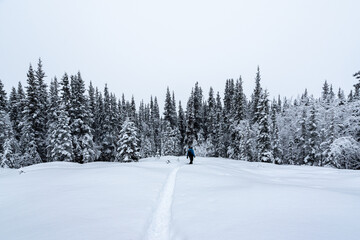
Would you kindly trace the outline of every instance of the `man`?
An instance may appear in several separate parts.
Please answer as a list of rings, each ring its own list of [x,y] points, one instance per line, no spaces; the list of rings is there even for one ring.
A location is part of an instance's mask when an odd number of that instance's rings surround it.
[[[190,158],[190,160],[189,164],[193,164],[193,158],[195,158],[195,154],[194,151],[190,145],[187,153],[187,159]]]

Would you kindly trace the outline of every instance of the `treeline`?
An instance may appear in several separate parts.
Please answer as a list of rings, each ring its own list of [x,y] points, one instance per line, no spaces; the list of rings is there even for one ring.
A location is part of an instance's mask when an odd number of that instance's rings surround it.
[[[8,99],[3,85],[0,80],[0,163],[2,167],[17,168],[43,162],[64,161],[83,163],[95,161],[113,161],[126,162],[159,155],[184,155],[188,145],[193,145],[197,156],[220,157],[249,161],[269,162],[279,164],[311,165],[353,169],[360,169],[360,81],[354,85],[354,90],[346,96],[341,88],[336,91],[325,81],[320,98],[315,98],[307,93],[306,89],[300,98],[292,99],[278,97],[270,102],[268,92],[262,88],[259,67],[255,77],[255,89],[249,98],[243,93],[242,78],[226,80],[225,89],[223,98],[211,88],[206,96],[197,82],[192,90],[184,110],[180,101],[176,102],[174,93],[167,88],[164,111],[160,114],[157,98],[152,96],[147,104],[142,100],[137,110],[134,98],[126,100],[123,94],[120,100],[108,90],[107,84],[102,91],[90,84],[87,91],[80,72],[74,75],[64,74],[60,80],[55,77],[47,87],[40,58],[35,71],[30,64],[27,76],[27,84],[25,91],[20,81],[17,88],[13,87]],[[360,80],[360,72],[353,76]]]

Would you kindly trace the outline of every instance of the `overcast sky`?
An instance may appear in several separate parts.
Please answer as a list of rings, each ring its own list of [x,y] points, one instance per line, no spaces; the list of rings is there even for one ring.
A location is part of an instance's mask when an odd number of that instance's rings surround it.
[[[174,90],[177,100],[186,101],[196,81],[201,85],[207,98],[209,87],[213,86],[215,91],[223,93],[225,79],[243,77],[245,93],[249,97],[254,86],[254,79],[257,66],[260,65],[263,87],[268,89],[272,96],[280,95],[289,97],[301,94],[306,87],[312,95],[319,96],[325,78],[336,88],[341,87],[348,93],[355,81],[352,74],[360,70],[360,0],[301,0],[297,1],[221,0],[217,1],[205,0],[183,0],[179,1],[163,0],[131,0],[127,1],[105,0],[28,0],[0,0],[0,78],[8,91],[20,81],[26,86],[26,74],[30,63],[36,65],[38,58],[42,58],[48,82],[56,75],[59,79],[66,72],[73,74],[80,70],[84,79],[87,83],[91,80],[93,84],[101,89],[108,83],[109,89],[119,97],[124,92],[127,99],[133,94],[138,103],[142,98],[147,102],[152,94],[158,97],[162,107],[167,86]]]

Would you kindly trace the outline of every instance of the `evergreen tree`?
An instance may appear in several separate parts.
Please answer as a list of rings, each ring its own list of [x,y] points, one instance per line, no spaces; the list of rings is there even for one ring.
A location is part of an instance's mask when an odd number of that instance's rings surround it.
[[[245,95],[243,91],[243,82],[241,76],[239,76],[241,77],[237,80],[236,85],[234,97],[234,104],[233,102],[234,110],[233,108],[234,114],[234,119],[238,124],[241,120],[245,119],[245,115],[246,99]]]
[[[296,141],[298,144],[297,146],[299,150],[299,155],[298,159],[297,164],[303,164],[306,156],[307,156],[307,150],[308,136],[306,124],[307,120],[307,113],[305,107],[302,112],[302,117],[299,122],[300,126],[299,133],[298,137]]]
[[[268,94],[266,90],[260,97],[258,104],[258,116],[259,130],[257,138],[258,160],[258,161],[265,162],[273,162],[274,160],[270,141],[271,137],[268,118],[269,114],[268,98],[267,100]]]
[[[186,123],[185,114],[182,107],[181,102],[180,100],[179,102],[178,119],[178,127],[180,134],[180,141],[179,154],[181,155],[183,154],[183,150],[185,146],[186,130]]]
[[[272,106],[271,118],[272,124],[271,135],[273,136],[271,137],[272,149],[274,160],[275,163],[280,164],[282,163],[282,151],[280,146],[279,131],[278,125],[277,122],[277,107],[274,103]],[[272,102],[275,103],[275,100]]]
[[[166,99],[165,97],[164,115],[164,120],[169,122],[171,128],[175,128],[177,126],[177,122],[176,109],[174,106],[174,101],[173,103],[174,98],[174,94],[173,93],[173,98],[171,97],[169,88],[167,88]]]
[[[329,85],[325,79],[324,85],[323,83],[322,100],[325,102],[329,102],[330,98],[330,92]]]
[[[6,111],[7,109],[7,98],[6,93],[4,89],[4,86],[0,78],[0,110]]]
[[[193,145],[193,144],[196,139],[195,121],[194,102],[194,93],[193,90],[187,104],[186,115],[186,145],[190,146]]]
[[[118,148],[117,147],[116,161],[123,162],[137,161],[140,157],[139,149],[138,146],[137,129],[134,122],[133,122],[128,118],[127,118],[122,126],[122,128],[120,132],[119,139],[117,144]]]
[[[198,133],[202,127],[203,120],[202,117],[203,112],[202,105],[203,100],[201,99],[203,98],[201,86],[200,88],[198,82],[196,82],[194,90],[192,96],[193,94],[193,108],[194,120],[193,124],[195,136],[196,139],[196,133]]]
[[[41,157],[39,153],[39,148],[38,144],[41,140],[40,136],[39,121],[37,117],[40,111],[38,89],[38,85],[35,76],[34,71],[30,63],[30,65],[27,76],[27,81],[28,85],[26,89],[27,89],[26,104],[24,111],[24,117],[22,125],[21,150],[23,148],[23,161],[22,165],[25,166],[41,162]]]
[[[61,97],[62,101],[65,105],[66,110],[70,115],[71,101],[71,94],[70,83],[69,78],[67,73],[65,73],[60,82],[61,88]]]
[[[57,121],[54,123],[54,127],[49,129],[52,129],[52,131],[49,135],[48,140],[47,154],[48,158],[54,161],[63,161],[72,162],[74,157],[73,152],[72,139],[71,132],[69,124],[69,119],[65,104],[63,102],[60,107],[56,109],[56,113],[55,113],[58,117]]]
[[[18,97],[17,92],[15,87],[12,87],[12,89],[9,100],[9,115],[12,127],[14,131],[14,136],[18,141],[20,138],[21,130],[20,126],[21,118],[20,119],[21,116],[19,112],[18,103]]]
[[[260,73],[260,69],[258,65],[257,72],[255,79],[255,87],[254,92],[252,96],[252,123],[254,123],[258,122],[259,118],[259,111],[258,107],[262,92],[262,89],[260,84],[261,78]]]
[[[164,130],[162,136],[162,154],[163,156],[170,155],[177,155],[179,152],[180,139],[179,138],[180,133],[179,133],[178,129],[175,128],[175,129],[172,128],[169,121],[165,121],[164,124]]]
[[[102,130],[101,149],[101,153],[100,160],[103,161],[114,161],[116,152],[115,153],[116,147],[116,138],[114,134],[115,132],[114,126],[112,118],[111,103],[110,93],[109,93],[107,85],[105,85],[104,92],[104,109],[103,111],[104,117],[102,125]]]
[[[313,105],[310,111],[310,114],[308,122],[309,139],[308,140],[308,153],[305,159],[305,163],[312,165],[317,164],[318,160],[318,146],[319,134],[317,130],[317,126],[316,111],[315,105]]]
[[[80,163],[85,163],[94,161],[96,158],[96,154],[93,141],[93,138],[89,124],[89,116],[87,104],[87,99],[84,94],[85,92],[85,86],[83,81],[79,72],[76,76],[71,76],[71,106],[70,117],[71,121],[70,125],[72,132],[73,141],[73,145],[74,161]]]

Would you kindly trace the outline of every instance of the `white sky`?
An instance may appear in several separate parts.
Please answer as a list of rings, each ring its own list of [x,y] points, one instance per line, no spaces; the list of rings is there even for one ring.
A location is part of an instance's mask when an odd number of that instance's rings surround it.
[[[91,0],[0,0],[0,78],[8,91],[20,81],[26,86],[26,74],[30,63],[36,65],[38,58],[42,58],[48,82],[56,75],[59,79],[66,72],[73,74],[80,70],[87,83],[92,80],[93,84],[101,89],[108,83],[109,89],[119,97],[124,92],[128,100],[133,93],[138,103],[143,98],[147,103],[151,95],[158,96],[162,108],[167,86],[175,92],[176,99],[183,101],[183,107],[196,80],[202,87],[207,98],[209,86],[213,86],[215,91],[224,92],[225,79],[243,77],[245,93],[249,97],[252,92],[257,65],[261,65],[262,85],[269,90],[272,96],[279,94],[290,97],[300,95],[306,87],[311,94],[318,96],[325,78],[336,89],[340,86],[348,93],[356,81],[351,75],[360,69],[360,0],[315,0],[283,1],[237,0],[205,1],[185,0],[178,1],[164,0],[132,0],[126,1],[104,0],[99,1]]]

